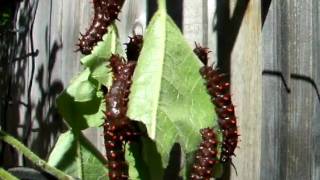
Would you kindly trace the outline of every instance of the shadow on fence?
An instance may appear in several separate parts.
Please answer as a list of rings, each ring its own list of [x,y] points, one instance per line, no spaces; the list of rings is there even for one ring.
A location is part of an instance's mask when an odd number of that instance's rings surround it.
[[[213,30],[214,31],[216,30],[218,35],[217,46],[218,65],[216,66],[220,69],[225,73],[230,74],[230,68],[231,54],[235,44],[236,39],[239,33],[242,22],[248,6],[249,0],[237,1],[236,5],[231,17],[230,16],[230,0],[226,0],[222,1],[218,0],[216,2],[217,6],[216,11],[217,22]]]
[[[310,77],[304,75],[292,73],[290,74],[290,78],[297,80],[303,81],[310,84],[313,88],[316,94],[317,98],[320,104],[320,94],[319,89],[315,81]],[[287,92],[287,93],[291,93],[291,89],[284,77],[282,73],[283,72],[278,71],[268,70],[264,70],[262,73],[262,75],[271,76],[279,77]]]
[[[2,42],[7,42],[1,45],[6,51],[0,51],[1,65],[1,74],[6,74],[1,79],[1,88],[6,90],[5,94],[1,96],[1,128],[16,137],[23,141],[23,143],[29,145],[40,157],[45,158],[49,150],[51,141],[57,136],[64,126],[61,118],[58,114],[54,105],[55,100],[57,96],[63,89],[63,85],[61,81],[57,80],[51,82],[51,76],[56,59],[56,53],[62,48],[61,44],[54,42],[51,49],[47,49],[48,59],[47,67],[40,65],[41,59],[37,58],[39,50],[34,48],[33,35],[33,26],[38,6],[38,0],[26,0],[22,1],[8,1],[8,3],[13,3],[14,16],[11,20],[12,23],[9,29],[4,32],[5,36],[0,37]],[[25,158],[20,165],[18,155],[10,146],[3,144],[0,148],[0,165],[6,168],[21,165],[25,166],[29,164]],[[39,97],[36,101],[34,94],[34,89],[39,90]],[[32,143],[29,143],[32,133],[37,131],[36,137],[33,136]],[[51,45],[49,39],[45,39],[49,48]],[[40,128],[35,130],[33,125],[37,124]],[[46,79],[43,77],[49,77]]]
[[[235,44],[237,37],[239,33],[242,22],[248,6],[249,0],[237,1],[231,17],[230,14],[230,0],[226,0],[222,1],[220,0],[216,0],[216,13],[215,15],[217,19],[217,23],[212,27],[212,31],[217,31],[217,56],[218,62],[217,67],[223,72],[230,75],[231,59],[231,54]],[[222,180],[226,180],[230,179],[231,162],[225,163],[225,171],[220,179]],[[230,78],[230,76],[227,77]]]

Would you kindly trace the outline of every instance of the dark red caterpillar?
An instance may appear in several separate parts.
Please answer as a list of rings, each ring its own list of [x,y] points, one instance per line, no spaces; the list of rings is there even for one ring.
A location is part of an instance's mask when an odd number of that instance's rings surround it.
[[[196,153],[196,155],[194,163],[192,167],[190,178],[192,180],[209,180],[213,177],[213,173],[214,165],[219,161],[217,157],[217,152],[218,154],[217,148],[218,142],[213,128],[205,128],[200,130],[200,132],[202,136],[202,141]]]
[[[91,53],[91,52],[93,48],[97,43],[97,42],[101,41],[104,34],[107,33],[107,29],[110,24],[116,19],[118,18],[118,15],[124,2],[124,0],[93,0],[94,8],[94,17],[92,23],[86,33],[82,34],[77,45],[79,46],[78,51],[79,49],[81,53],[86,55]]]
[[[130,141],[140,135],[130,119],[126,116],[128,99],[129,93],[130,92],[131,78],[133,74],[136,63],[137,58],[127,62],[125,62],[123,58],[117,55],[112,55],[109,61],[110,62],[109,66],[111,67],[113,74],[113,83],[109,91],[103,88],[103,92],[107,92],[105,96],[106,106],[104,130],[105,140],[105,146],[107,155],[109,172],[109,180],[124,180],[128,179],[128,165],[125,160],[124,146],[126,142]],[[142,46],[142,36],[140,43],[129,41],[130,47],[137,46]],[[136,52],[135,57],[139,57],[140,50]],[[131,38],[134,39],[135,37]]]
[[[134,35],[133,37],[129,37],[129,41],[130,42],[126,43],[127,47],[126,50],[127,58],[130,62],[132,60],[137,61],[140,54],[141,48],[142,50],[143,40],[143,36],[141,35]]]
[[[222,131],[223,137],[222,147],[220,161],[223,162],[230,160],[231,156],[234,155],[234,151],[237,146],[239,133],[238,135],[236,116],[235,115],[234,106],[231,100],[231,96],[229,92],[230,84],[224,80],[224,75],[219,73],[218,71],[209,66],[205,66],[200,69],[201,76],[206,80],[206,84],[208,92],[211,95],[213,104],[215,105],[216,109],[215,109],[218,116],[218,123]],[[194,50],[195,53],[201,61],[206,65],[208,61],[208,54],[209,52],[208,48],[204,48],[196,44],[196,48]]]
[[[125,63],[121,57],[116,55],[112,55],[110,59],[110,66],[114,74],[113,84],[105,97],[106,104],[105,121],[104,127],[105,141],[105,145],[108,162],[109,174],[109,179],[114,180],[124,180],[128,179],[128,165],[125,160],[124,145],[125,141],[133,135],[132,127],[130,125],[130,121],[126,115],[128,98],[129,93],[129,89],[131,82],[131,77],[135,66],[135,62]]]

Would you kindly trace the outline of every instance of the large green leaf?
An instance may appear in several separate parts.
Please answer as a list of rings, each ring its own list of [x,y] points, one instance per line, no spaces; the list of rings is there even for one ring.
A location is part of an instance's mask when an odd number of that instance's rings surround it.
[[[103,61],[113,53],[117,52],[118,53],[122,55],[123,55],[122,47],[118,40],[118,37],[117,30],[116,26],[112,26],[108,28],[108,30],[109,32],[103,36],[103,41],[98,42],[97,46],[95,46],[91,54],[88,55],[82,58],[81,61],[82,64],[88,67],[90,67],[100,61]]]
[[[50,156],[48,161],[49,165],[56,167],[61,170],[74,177],[77,177],[81,179],[87,180],[108,179],[107,176],[106,162],[104,158],[88,140],[81,134],[76,133],[69,131],[60,136]]]
[[[90,71],[91,70],[87,69],[81,73],[78,77],[74,79],[69,87],[58,97],[57,102],[58,108],[60,112],[64,118],[72,128],[80,130],[90,127],[95,127],[101,125],[103,122],[103,114],[102,110],[103,110],[105,106],[102,100],[102,98],[97,95],[97,89],[98,83],[94,80],[90,78]]]
[[[201,128],[214,126],[217,125],[214,108],[207,93],[202,78],[199,73],[199,69],[202,65],[191,49],[174,23],[168,15],[163,11],[158,11],[154,16],[147,29],[145,36],[144,45],[134,74],[129,103],[128,116],[132,119],[143,122],[146,126],[149,136],[156,142],[158,152],[162,155],[162,162],[164,167],[168,165],[169,155],[174,143],[178,143],[187,156],[184,162],[189,162],[190,157],[197,147],[201,139],[199,132]]]
[[[90,127],[95,127],[100,126],[103,122],[103,111],[105,107],[102,96],[99,96],[99,90],[101,84],[108,86],[111,84],[112,78],[110,70],[107,66],[108,60],[112,53],[122,54],[122,50],[121,45],[118,41],[118,37],[115,26],[109,27],[109,33],[103,36],[103,41],[99,42],[97,46],[93,48],[92,54],[86,56],[81,59],[81,61],[86,68],[73,80],[69,86],[57,99],[57,103],[59,111],[70,126],[74,129],[81,130]]]
[[[62,135],[59,139],[49,159],[52,164],[72,175],[79,177],[82,179],[91,179],[106,178],[104,171],[105,170],[97,160],[102,160],[94,147],[90,145],[86,139],[81,134],[77,136],[78,131],[91,127],[98,127],[104,122],[103,117],[103,110],[105,109],[105,105],[102,94],[99,90],[101,84],[108,86],[111,85],[112,78],[110,70],[107,65],[107,61],[112,53],[123,55],[122,47],[118,40],[118,37],[115,26],[109,29],[109,33],[103,36],[103,40],[93,49],[92,54],[86,56],[81,59],[82,64],[85,66],[85,70],[79,74],[76,78],[74,78],[68,88],[58,97],[57,101],[58,109],[73,130]],[[138,162],[142,155],[138,145],[134,143],[126,146],[126,158],[130,167],[129,171],[130,179],[148,179],[149,175],[143,172],[146,166],[143,166],[143,162]],[[97,166],[90,166],[91,163],[97,163]],[[99,168],[100,173],[95,170],[95,168]],[[98,176],[99,174],[103,174],[103,176]],[[72,132],[77,132],[76,135]]]
[[[110,28],[109,26],[109,32],[103,37],[103,41],[99,42],[97,46],[95,46],[91,54],[86,56],[81,59],[81,63],[85,66],[89,68],[91,72],[91,77],[96,80],[101,84],[103,84],[109,86],[111,85],[111,75],[110,70],[107,65],[107,60],[111,55],[112,54],[119,54],[123,56],[122,46],[119,40],[116,27],[115,26],[111,26]]]
[[[74,177],[77,177],[84,180],[88,180],[107,179],[108,170],[106,167],[107,162],[103,155],[84,137],[81,133],[70,130],[60,136],[53,150],[48,159],[48,164],[57,168]],[[126,145],[126,160],[129,165],[129,173],[130,179],[134,180],[143,179],[149,179],[147,174],[142,169],[142,162],[138,162],[137,159],[140,159],[140,145],[136,143],[132,143]],[[136,170],[138,169],[142,170],[139,172]]]

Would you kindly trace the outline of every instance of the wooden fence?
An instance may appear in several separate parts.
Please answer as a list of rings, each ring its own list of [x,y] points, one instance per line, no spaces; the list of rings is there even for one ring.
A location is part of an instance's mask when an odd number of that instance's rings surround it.
[[[236,105],[236,113],[239,119],[241,138],[234,162],[237,172],[231,167],[223,179],[246,180],[320,180],[320,97],[319,93],[320,77],[320,2],[316,0],[206,0],[199,1],[189,0],[168,0],[168,11],[181,29],[192,47],[194,40],[212,49],[211,58],[221,69],[230,74],[233,98]],[[18,137],[38,154],[45,159],[58,136],[64,129],[63,123],[54,106],[55,98],[67,86],[69,82],[81,69],[79,61],[81,54],[73,52],[80,31],[83,32],[91,19],[92,9],[88,0],[25,0],[20,3],[12,38],[8,43],[9,49],[1,56],[2,66],[8,67],[0,69],[3,80],[1,82],[1,128]],[[139,23],[145,27],[156,7],[155,0],[127,0],[118,23],[122,42],[126,42],[134,24]],[[0,164],[4,163],[6,167],[23,164],[25,162],[22,157],[17,158],[9,148],[1,146],[2,150]],[[84,133],[102,150],[101,132],[89,129]]]

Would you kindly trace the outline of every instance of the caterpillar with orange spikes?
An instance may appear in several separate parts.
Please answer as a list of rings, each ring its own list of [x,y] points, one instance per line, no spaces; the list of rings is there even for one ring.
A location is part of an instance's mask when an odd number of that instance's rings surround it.
[[[113,84],[108,92],[105,97],[106,105],[105,119],[104,130],[104,134],[106,154],[108,161],[109,179],[114,180],[124,180],[128,179],[128,165],[125,160],[124,145],[125,138],[126,134],[123,133],[125,128],[127,131],[129,124],[129,120],[126,115],[127,98],[129,94],[129,89],[131,81],[129,79],[134,69],[134,62],[129,66],[125,63],[121,57],[117,55],[113,55],[110,59],[110,66],[114,74]]]
[[[143,41],[142,36],[135,35],[130,41],[127,45],[127,56],[129,60],[127,63],[124,59],[118,55],[112,55],[109,61],[109,66],[111,67],[113,74],[113,82],[111,87],[108,92],[105,87],[101,89],[105,92],[106,111],[105,113],[104,134],[106,154],[108,160],[109,178],[111,180],[128,180],[128,165],[125,160],[125,156],[124,147],[126,142],[133,140],[140,135],[141,135],[135,127],[131,120],[126,116],[127,109],[128,97],[130,92],[131,80],[142,45]]]
[[[200,130],[201,135],[202,137],[202,141],[200,145],[196,154],[195,160],[192,166],[190,177],[190,180],[210,180],[211,177],[213,177],[213,173],[214,166],[219,160],[217,157],[218,151],[217,147],[218,143],[217,139],[216,134],[213,128],[205,128]]]
[[[216,70],[209,66],[205,65],[200,69],[200,73],[206,81],[207,90],[209,94],[210,94],[212,98],[212,103],[216,106],[215,110],[218,116],[218,122],[219,126],[222,131],[223,140],[222,144],[222,148],[220,158],[220,162],[226,162],[231,159],[234,154],[235,148],[237,147],[238,139],[237,120],[235,114],[234,106],[231,99],[230,90],[230,83],[225,81],[224,75],[220,73]],[[203,63],[206,64],[208,63],[208,57],[209,49],[196,44],[196,49],[195,47],[194,52]]]
[[[103,35],[108,32],[107,28],[111,25],[114,20],[118,19],[118,15],[124,3],[124,0],[93,0],[94,12],[94,17],[90,26],[87,31],[83,34],[80,33],[79,43],[76,45],[80,47],[76,50],[86,55],[90,54],[93,49],[93,48],[98,42],[102,40]]]

